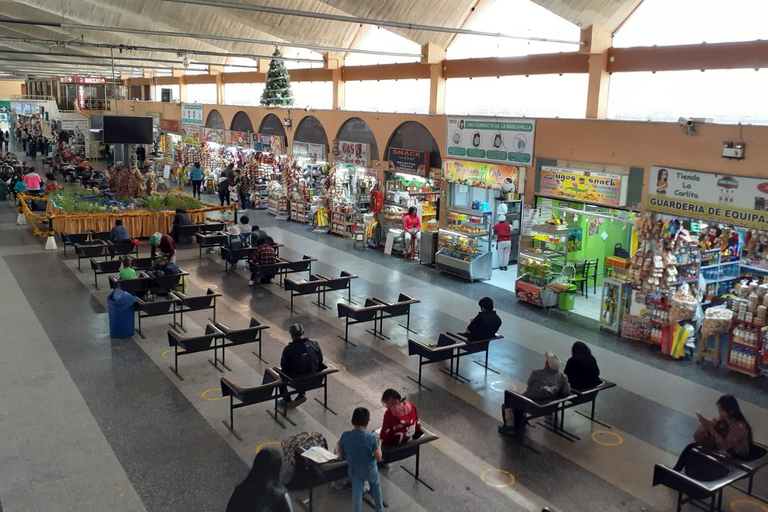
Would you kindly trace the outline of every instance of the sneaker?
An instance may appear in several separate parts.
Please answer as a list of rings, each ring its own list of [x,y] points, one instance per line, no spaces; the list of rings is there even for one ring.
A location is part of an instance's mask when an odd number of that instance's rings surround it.
[[[296,398],[296,399],[292,401],[287,404],[287,407],[291,408],[295,408],[301,405],[307,401],[307,397],[305,395],[301,395]]]
[[[516,434],[516,430],[514,427],[510,426],[500,425],[498,428],[498,432],[501,434],[508,435],[512,435]]]
[[[248,286],[253,286],[255,283],[255,281],[253,280],[249,280],[248,282]]]
[[[279,398],[277,402],[277,405],[283,407],[281,406],[287,405],[285,406],[291,407],[292,402],[289,400],[287,401],[283,398]]]
[[[365,481],[364,484],[363,492],[366,493],[370,492],[370,485],[368,481]]]

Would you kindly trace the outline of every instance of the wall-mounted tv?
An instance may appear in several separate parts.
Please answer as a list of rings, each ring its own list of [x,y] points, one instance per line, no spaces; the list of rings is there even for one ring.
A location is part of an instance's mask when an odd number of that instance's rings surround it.
[[[153,125],[151,117],[128,116],[105,116],[103,118],[103,142],[109,144],[149,144],[153,143]]]

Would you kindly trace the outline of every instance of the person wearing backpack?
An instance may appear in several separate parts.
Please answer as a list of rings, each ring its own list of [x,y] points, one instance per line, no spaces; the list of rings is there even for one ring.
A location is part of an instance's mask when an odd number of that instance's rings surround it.
[[[292,340],[283,350],[281,361],[281,371],[291,377],[313,374],[319,372],[323,361],[322,350],[317,342],[308,338],[301,324],[297,323],[290,326],[289,330]],[[284,404],[288,407],[294,408],[304,403],[307,399],[304,393],[299,393],[293,401],[286,388],[281,388],[281,392],[285,398],[277,403]]]

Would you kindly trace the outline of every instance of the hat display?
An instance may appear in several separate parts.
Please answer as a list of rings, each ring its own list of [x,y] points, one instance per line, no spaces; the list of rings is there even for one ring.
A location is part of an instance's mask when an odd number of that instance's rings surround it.
[[[304,329],[302,325],[303,324],[297,323],[296,324],[292,324],[289,328],[289,332],[291,335],[295,335],[304,333]]]
[[[551,351],[545,351],[545,358],[548,364],[550,369],[555,370],[559,370],[561,363],[560,359]]]

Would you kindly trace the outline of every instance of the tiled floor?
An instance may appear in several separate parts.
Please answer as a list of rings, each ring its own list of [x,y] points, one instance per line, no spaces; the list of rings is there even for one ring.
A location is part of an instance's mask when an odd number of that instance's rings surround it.
[[[673,510],[675,497],[667,489],[650,487],[654,462],[672,463],[697,426],[696,410],[713,417],[715,399],[724,392],[736,393],[759,441],[767,442],[768,416],[764,379],[752,380],[726,371],[663,358],[647,347],[599,331],[596,322],[573,315],[551,314],[518,302],[496,279],[515,279],[512,267],[489,282],[470,283],[375,251],[352,248],[351,241],[312,232],[308,226],[275,220],[262,212],[250,212],[251,218],[285,247],[283,254],[291,258],[309,254],[319,259],[314,272],[331,276],[345,269],[361,277],[352,283],[353,301],[373,296],[394,300],[401,291],[421,300],[410,321],[418,339],[434,340],[440,331],[463,329],[484,294],[495,298],[505,338],[491,347],[490,365],[501,373],[488,372],[464,359],[460,370],[470,381],[463,385],[446,377],[435,364],[424,368],[425,383],[434,391],[419,390],[410,379],[419,371],[416,359],[407,356],[407,332],[394,321],[384,322],[388,341],[376,340],[361,325],[349,328],[354,348],[336,337],[344,331],[334,309],[323,312],[306,297],[296,299],[296,313],[288,311],[289,295],[273,284],[250,288],[243,268],[226,272],[217,253],[198,258],[196,246],[184,246],[179,253],[179,265],[190,272],[189,294],[214,286],[221,294],[216,319],[237,327],[254,317],[270,326],[264,341],[264,359],[275,366],[288,339],[287,327],[298,320],[321,345],[326,358],[345,370],[329,379],[331,413],[312,400],[290,414],[298,427],[280,428],[265,412],[268,406],[247,407],[234,413],[239,442],[221,422],[228,416],[227,400],[220,400],[219,373],[202,353],[179,359],[183,381],[171,372],[165,317],[144,321],[147,338],[109,338],[105,286],[96,291],[89,271],[78,272],[73,257],[44,251],[42,241],[33,237],[28,227],[16,226],[13,207],[0,203],[0,439],[0,503],[3,511],[223,511],[232,488],[245,474],[257,448],[303,430],[322,432],[332,445],[348,426],[352,409],[363,404],[373,411],[372,426],[381,421],[380,394],[387,386],[397,388],[417,404],[423,423],[441,437],[421,453],[422,476],[436,491],[420,486],[396,464],[382,472],[384,493],[392,511],[540,511],[543,506],[567,512]],[[537,426],[519,440],[497,435],[503,389],[522,388],[530,370],[542,364],[542,353],[549,348],[565,359],[575,337],[589,342],[605,376],[620,385],[599,398],[597,416],[612,427],[606,428],[569,411],[565,427],[581,438],[573,444]],[[259,383],[265,367],[245,345],[227,351],[228,376],[240,384]],[[317,512],[348,510],[348,492],[321,488],[314,494]],[[739,512],[767,510],[744,501],[744,494],[728,490],[724,509]],[[201,332],[208,321],[207,311],[189,314],[184,323],[190,333]],[[756,479],[756,488],[768,493],[768,473]],[[295,503],[306,497],[305,491],[291,494]],[[333,293],[327,297],[331,305],[340,299]]]

